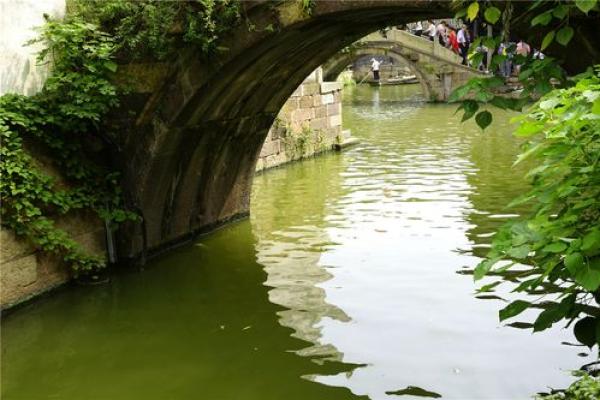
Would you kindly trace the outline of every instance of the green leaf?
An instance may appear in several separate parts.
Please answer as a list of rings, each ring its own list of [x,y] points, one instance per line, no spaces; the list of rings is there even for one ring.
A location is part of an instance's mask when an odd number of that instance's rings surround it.
[[[556,107],[560,102],[560,100],[556,98],[551,98],[540,102],[539,107],[543,110],[550,110]]]
[[[593,9],[596,3],[596,0],[575,0],[575,5],[583,12],[587,14],[591,9]]]
[[[566,46],[574,35],[574,30],[573,28],[569,26],[565,26],[558,31],[556,35],[556,41],[560,44],[564,46]]]
[[[478,126],[483,130],[488,127],[491,123],[493,118],[492,114],[488,111],[481,111],[476,115],[475,120]]]
[[[597,290],[600,286],[600,259],[596,259],[584,264],[576,273],[574,277],[575,281],[589,291],[593,291]]]
[[[501,11],[497,8],[492,6],[485,9],[484,16],[486,20],[492,24],[495,24],[499,19],[501,15]]]
[[[545,246],[542,250],[546,252],[553,253],[560,253],[567,249],[567,244],[563,242],[555,242]]]
[[[600,322],[598,319],[590,316],[586,316],[588,317],[583,318],[576,323],[574,327],[574,334],[577,340],[581,343],[591,348],[597,343],[596,334],[597,327]]]
[[[553,41],[555,36],[555,31],[553,30],[546,34],[542,42],[541,49],[542,50],[546,49]]]
[[[459,100],[463,97],[471,90],[471,86],[469,84],[465,84],[465,85],[460,86],[454,90],[453,91],[450,95],[448,101],[449,102],[454,102]]]
[[[490,270],[500,259],[501,258],[493,258],[489,259],[486,259],[479,263],[474,270],[473,277],[474,275],[474,280],[476,281],[483,278]]]
[[[463,8],[458,11],[457,11],[455,15],[455,19],[460,19],[466,16],[467,10],[464,8]]]
[[[467,10],[467,18],[471,21],[472,21],[477,17],[479,10],[479,5],[477,1],[475,1],[470,4]]]
[[[586,255],[590,256],[595,255],[600,248],[600,230],[593,230],[584,236],[582,242],[581,249]]]
[[[540,14],[533,18],[531,22],[531,26],[541,25],[545,26],[549,24],[552,19],[552,13],[549,11],[543,12],[545,13]]]
[[[578,252],[567,255],[564,260],[564,263],[567,269],[573,276],[576,275],[580,268],[583,267],[585,261],[583,255]]]
[[[476,101],[472,100],[466,100],[464,101],[463,102],[463,108],[465,111],[462,119],[461,122],[463,122],[469,119],[476,113],[479,108],[479,104]]]
[[[554,304],[549,307],[541,313],[538,316],[534,324],[534,332],[542,331],[552,326],[552,324],[566,317],[571,311],[575,303],[575,295],[570,295],[564,298],[559,304]]]
[[[511,303],[503,309],[499,311],[499,318],[501,322],[507,319],[515,316],[521,313],[531,305],[529,302],[521,300],[516,300]]]
[[[542,331],[551,327],[553,323],[561,319],[562,315],[561,316],[556,308],[550,308],[540,313],[534,323],[534,332]]]
[[[567,15],[569,11],[569,7],[563,4],[561,4],[557,6],[552,10],[552,13],[555,17],[559,19],[563,19]]]
[[[594,101],[591,112],[594,114],[600,115],[600,99],[596,99],[598,100]]]
[[[105,68],[112,72],[116,72],[117,68],[117,63],[110,61],[105,61],[104,64]]]
[[[521,246],[513,247],[508,251],[508,255],[513,258],[519,259],[523,259],[527,257],[530,252],[530,247],[527,245],[519,245]]]

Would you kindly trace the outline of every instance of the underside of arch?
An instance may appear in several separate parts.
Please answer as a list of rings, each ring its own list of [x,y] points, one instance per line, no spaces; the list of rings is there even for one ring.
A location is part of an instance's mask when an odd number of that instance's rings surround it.
[[[376,1],[318,2],[311,16],[296,15],[297,2],[253,7],[247,14],[257,28],[253,33],[241,26],[224,44],[230,51],[220,59],[207,62],[191,49],[183,47],[177,59],[165,65],[144,66],[161,72],[153,85],[129,96],[122,115],[135,114],[135,118],[127,117],[120,145],[119,162],[123,171],[123,186],[127,201],[143,216],[143,223],[133,223],[121,229],[120,254],[125,257],[135,257],[145,250],[156,252],[181,242],[231,219],[246,215],[249,209],[251,185],[257,158],[268,131],[283,104],[307,75],[343,48],[369,33],[385,26],[423,19],[449,16],[450,12],[444,2],[402,1]],[[276,25],[278,30],[273,34],[263,27]]]

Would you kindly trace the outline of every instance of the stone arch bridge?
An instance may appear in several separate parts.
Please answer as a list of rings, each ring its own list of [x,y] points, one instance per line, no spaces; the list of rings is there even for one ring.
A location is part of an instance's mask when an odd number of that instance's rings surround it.
[[[233,219],[247,215],[256,160],[269,129],[283,104],[305,77],[341,50],[368,34],[386,27],[420,20],[452,17],[451,2],[422,0],[348,0],[342,1],[314,0],[310,14],[301,8],[301,1],[241,1],[244,17],[252,23],[252,31],[243,22],[219,43],[229,50],[208,61],[181,40],[176,57],[165,62],[152,61],[124,62],[119,67],[119,78],[134,85],[109,123],[120,127],[110,150],[114,166],[122,171],[122,185],[127,205],[141,215],[142,221],[123,226],[119,233],[119,253],[121,257],[134,258],[149,252],[158,252]],[[596,33],[592,21],[589,32]]]
[[[461,57],[442,46],[438,42],[413,35],[405,31],[395,29],[391,29],[384,35],[379,32],[372,33],[356,42],[346,51],[339,52],[323,65],[324,80],[335,80],[340,73],[354,60],[363,56],[372,55],[385,55],[396,59],[407,64],[421,84],[424,96],[431,101],[446,101],[452,91],[457,87],[467,82],[471,78],[482,74],[479,71],[461,64]]]

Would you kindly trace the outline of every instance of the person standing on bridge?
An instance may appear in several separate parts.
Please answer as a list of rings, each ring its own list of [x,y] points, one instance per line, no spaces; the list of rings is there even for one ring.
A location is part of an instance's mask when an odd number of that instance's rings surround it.
[[[460,50],[460,54],[462,58],[462,64],[467,66],[467,58],[470,42],[470,36],[467,27],[464,23],[458,33],[457,38]]]
[[[448,28],[448,46],[451,50],[457,54],[459,54],[460,50],[459,49],[459,44],[457,38],[456,32],[454,27],[450,26]]]
[[[414,27],[414,31],[413,31],[416,36],[421,36],[423,32],[423,27],[421,21],[417,21]]]
[[[430,40],[433,41],[434,41],[436,33],[436,27],[435,23],[431,20],[428,20],[428,26],[425,32]]]
[[[373,72],[373,76],[375,81],[379,82],[380,79],[379,70],[381,62],[377,60],[374,58],[371,59],[372,65],[371,63],[371,68]]]
[[[447,26],[445,21],[441,21],[437,26],[436,28],[436,32],[438,37],[438,40],[440,45],[445,47],[447,42]]]

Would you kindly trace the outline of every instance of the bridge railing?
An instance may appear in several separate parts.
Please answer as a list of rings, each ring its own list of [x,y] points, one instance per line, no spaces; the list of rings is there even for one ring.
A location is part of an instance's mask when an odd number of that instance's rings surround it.
[[[439,44],[437,40],[432,41],[426,38],[421,37],[402,30],[392,29],[386,32],[385,36],[378,32],[374,32],[362,38],[359,42],[364,42],[375,41],[380,42],[382,41],[399,43],[404,47],[417,52],[435,57],[446,62],[456,64],[461,64],[461,57],[452,51]]]

